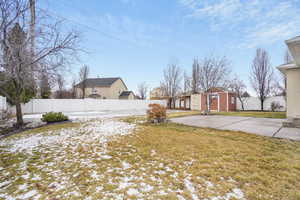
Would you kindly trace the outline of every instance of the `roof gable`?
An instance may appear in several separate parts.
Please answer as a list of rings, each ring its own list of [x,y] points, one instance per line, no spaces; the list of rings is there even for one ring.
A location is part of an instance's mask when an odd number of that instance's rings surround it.
[[[85,80],[86,87],[111,87],[111,85],[115,82],[120,79],[124,84],[126,86],[124,82],[123,82],[121,78],[117,77],[115,78],[90,78]],[[83,81],[81,82],[74,87],[80,87],[82,85]]]
[[[206,92],[212,93],[217,92],[215,93],[220,92],[225,92],[225,89],[221,87],[213,87],[207,90],[209,91]]]

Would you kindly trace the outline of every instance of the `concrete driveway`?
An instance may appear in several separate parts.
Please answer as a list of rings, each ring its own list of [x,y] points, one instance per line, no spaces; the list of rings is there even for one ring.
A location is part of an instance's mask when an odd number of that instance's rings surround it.
[[[300,129],[294,128],[283,128],[282,123],[286,119],[278,119],[260,118],[246,117],[228,116],[214,115],[206,116],[197,115],[191,116],[170,119],[173,122],[191,126],[212,128],[224,130],[241,131],[254,134],[271,137],[282,138],[294,140],[300,140]]]

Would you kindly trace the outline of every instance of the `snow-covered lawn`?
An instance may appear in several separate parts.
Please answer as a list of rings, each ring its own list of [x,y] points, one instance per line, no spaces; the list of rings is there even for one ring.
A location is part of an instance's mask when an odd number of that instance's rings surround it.
[[[167,125],[148,125],[129,123],[115,119],[98,119],[55,128],[40,129],[19,134],[0,141],[0,199],[104,199],[146,199],[213,200],[276,199],[287,192],[295,192],[291,188],[299,186],[296,175],[300,175],[300,169],[293,168],[297,163],[292,164],[293,176],[286,175],[280,183],[290,184],[290,190],[280,190],[272,185],[268,185],[268,180],[262,181],[265,177],[259,175],[264,173],[268,175],[277,172],[268,168],[268,164],[263,165],[261,172],[257,171],[261,163],[252,156],[246,154],[250,149],[255,151],[255,156],[261,156],[260,149],[256,151],[252,144],[257,142],[259,149],[269,145],[268,141],[262,144],[258,136],[250,136],[251,143],[248,147],[240,135],[241,141],[232,140],[230,136],[219,131],[196,129],[173,124]],[[299,144],[286,147],[299,152]],[[282,176],[277,174],[269,180],[273,181]],[[295,153],[294,158],[300,159]],[[279,167],[282,167],[282,163],[278,162]],[[269,188],[274,193],[269,193]],[[267,157],[263,162],[271,158]],[[292,169],[286,168],[287,172]],[[221,138],[216,134],[221,134]],[[283,181],[287,178],[288,182]]]

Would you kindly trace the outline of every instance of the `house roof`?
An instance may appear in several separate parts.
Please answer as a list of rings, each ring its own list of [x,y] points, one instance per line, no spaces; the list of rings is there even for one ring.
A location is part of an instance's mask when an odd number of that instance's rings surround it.
[[[114,78],[90,78],[85,80],[86,87],[109,87],[116,81],[120,79],[124,84],[126,86],[124,82],[123,82],[121,78],[117,77],[112,77]],[[83,81],[79,83],[74,87],[80,87],[83,82]]]
[[[225,90],[225,88],[221,87],[213,87],[209,89],[206,91],[210,93],[211,92],[224,92]]]
[[[288,47],[291,54],[292,55],[295,62],[299,67],[300,65],[300,36],[295,37],[288,40],[286,40],[286,43]]]
[[[284,73],[288,70],[293,69],[299,69],[299,65],[298,67],[295,63],[287,63],[289,64],[284,64],[277,67],[277,69],[281,71],[283,73]]]
[[[131,93],[134,94],[132,91],[124,91],[120,94],[120,98],[121,97],[129,96]]]
[[[300,42],[300,36],[297,36],[295,37],[285,41],[288,45],[288,43]]]

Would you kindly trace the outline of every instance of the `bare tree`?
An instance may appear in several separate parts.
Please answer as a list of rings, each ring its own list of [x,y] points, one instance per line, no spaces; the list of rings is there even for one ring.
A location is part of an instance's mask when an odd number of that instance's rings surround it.
[[[71,88],[72,86],[71,91],[71,96],[74,100],[76,97],[76,88],[75,90],[76,82],[76,78],[73,78],[72,83],[72,84]]]
[[[251,97],[251,96],[246,90],[242,95],[243,98],[246,98]]]
[[[57,77],[57,83],[58,89],[56,93],[56,98],[60,98],[59,99],[63,98],[63,94],[64,90],[65,81],[62,75],[60,74],[58,74]]]
[[[0,40],[1,46],[0,65],[0,70],[3,75],[0,81],[0,92],[16,105],[17,124],[18,128],[23,126],[23,117],[21,108],[22,96],[27,87],[32,87],[34,80],[38,79],[37,74],[43,70],[41,66],[46,67],[47,74],[53,74],[57,72],[57,70],[64,68],[68,62],[76,53],[79,49],[77,48],[78,36],[75,32],[61,31],[61,23],[49,17],[45,20],[40,19],[39,24],[35,23],[36,33],[34,35],[35,43],[34,50],[34,54],[31,54],[30,48],[32,47],[32,34],[30,34],[30,11],[28,0],[0,0],[0,10],[1,14],[0,23]],[[8,93],[5,86],[9,83],[13,89],[13,93]],[[43,62],[43,66],[39,64]]]
[[[148,85],[144,82],[138,85],[138,94],[140,98],[144,100],[145,99],[147,98],[148,89]]]
[[[81,88],[82,94],[82,98],[85,98],[86,81],[87,77],[88,79],[89,73],[89,67],[86,65],[84,65],[80,68],[79,75],[80,82],[79,87]]]
[[[205,92],[212,88],[219,87],[223,87],[228,79],[228,75],[229,75],[231,71],[230,68],[230,63],[226,57],[219,58],[215,57],[206,57],[202,62],[199,69],[199,76],[201,77],[199,83],[200,88]]]
[[[238,78],[237,74],[234,79],[230,82],[229,87],[233,92],[235,92],[237,97],[241,104],[242,108],[242,110],[246,110],[244,108],[244,104],[247,98],[244,98],[244,94],[245,96],[247,92],[246,91],[246,86],[242,80]]]
[[[253,88],[256,92],[258,97],[259,97],[261,104],[261,111],[265,110],[264,109],[264,102],[266,99],[270,94],[272,90],[273,74],[273,70],[270,63],[270,59],[266,50],[259,48],[256,50],[256,54],[253,60],[253,62],[251,68],[250,80]]]
[[[177,94],[179,94],[181,88],[180,87],[182,79],[182,74],[181,70],[177,64],[173,63],[174,64],[169,64],[167,68],[164,71],[163,80],[161,83],[161,88],[164,95],[172,98],[173,105],[170,106],[176,107],[175,106],[175,98]]]
[[[196,93],[199,92],[200,86],[200,65],[198,59],[194,59],[194,61],[192,66],[192,70],[191,87],[192,93]]]
[[[191,88],[191,79],[187,74],[185,71],[183,76],[184,82],[183,80],[184,84],[184,93],[186,93],[190,92]]]
[[[210,95],[208,94],[209,90],[215,88],[219,87],[223,87],[226,85],[227,79],[231,71],[230,67],[230,63],[225,56],[220,58],[211,56],[211,57],[204,58],[199,68],[199,78],[200,76],[199,83],[200,89],[204,91],[208,97],[206,103],[206,111],[209,112],[210,110],[210,106],[209,104],[211,103],[210,99]]]
[[[41,72],[40,90],[40,92],[41,98],[46,99],[50,98],[51,93],[51,89],[49,80],[48,73],[46,71],[42,71],[44,72]]]

